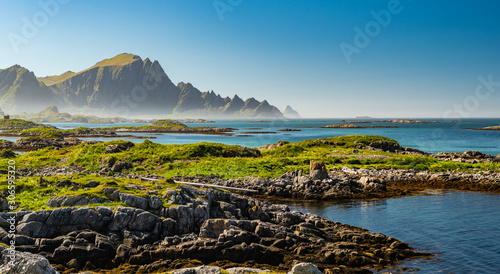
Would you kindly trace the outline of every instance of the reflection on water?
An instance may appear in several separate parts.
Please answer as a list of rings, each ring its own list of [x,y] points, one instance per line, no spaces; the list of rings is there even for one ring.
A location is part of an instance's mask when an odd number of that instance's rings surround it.
[[[500,213],[500,194],[491,194],[451,191],[428,191],[423,195],[394,199],[370,201],[353,201],[341,203],[322,203],[316,202],[312,203],[300,202],[289,203],[290,209],[317,214],[330,220],[366,228],[373,232],[380,232],[408,243],[413,247],[436,255],[436,260],[424,262],[420,260],[405,261],[402,266],[415,267],[420,269],[422,273],[500,273]]]

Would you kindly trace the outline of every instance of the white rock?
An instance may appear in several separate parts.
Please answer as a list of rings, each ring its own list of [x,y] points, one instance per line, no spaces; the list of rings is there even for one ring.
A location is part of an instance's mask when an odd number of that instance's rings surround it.
[[[298,263],[300,264],[296,264],[288,274],[322,274],[322,272],[314,265],[310,263]]]
[[[58,274],[55,268],[51,266],[48,260],[43,256],[30,253],[26,252],[21,252],[15,251],[15,259],[13,265],[9,264],[10,258],[8,257],[9,253],[9,250],[5,249],[1,252],[0,269],[0,273],[6,273],[29,274]]]

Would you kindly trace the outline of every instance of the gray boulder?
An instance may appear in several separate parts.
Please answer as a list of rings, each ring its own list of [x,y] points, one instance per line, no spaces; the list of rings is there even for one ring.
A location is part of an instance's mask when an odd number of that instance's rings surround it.
[[[12,264],[9,263],[11,259],[9,256],[10,250],[5,249],[1,252],[0,265],[0,273],[32,274],[54,274],[58,273],[55,268],[51,266],[48,260],[44,257],[40,255],[32,254],[27,252],[23,252],[13,251],[15,254],[15,258]]]
[[[218,267],[210,266],[200,266],[198,267],[181,269],[170,272],[173,274],[218,274],[222,273],[222,269]]]
[[[159,209],[164,206],[163,205],[163,204],[159,197],[155,196],[151,196],[149,199],[149,207],[153,208],[154,209]]]
[[[230,268],[226,269],[227,273],[232,274],[240,274],[257,273],[272,273],[272,272],[268,270],[256,269],[244,267],[232,267],[234,268]]]
[[[120,193],[119,195],[120,201],[132,207],[139,208],[145,210],[147,210],[149,206],[149,199],[132,195],[133,194],[124,193]]]
[[[128,224],[129,229],[135,231],[149,231],[153,230],[153,229],[157,223],[161,222],[161,218],[149,212],[145,211],[140,213],[139,213],[132,218],[132,219]]]
[[[294,265],[290,272],[287,273],[289,274],[322,274],[322,273],[314,264],[310,263],[300,263],[295,265]]]

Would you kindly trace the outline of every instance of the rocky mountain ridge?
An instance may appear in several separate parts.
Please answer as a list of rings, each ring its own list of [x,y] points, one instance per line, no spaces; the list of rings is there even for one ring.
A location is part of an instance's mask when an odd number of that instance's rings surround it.
[[[190,83],[181,82],[176,85],[172,82],[161,66],[158,61],[152,61],[148,58],[143,60],[137,55],[125,53],[102,61],[87,69],[80,72],[68,71],[60,75],[41,77],[37,78],[34,73],[18,65],[0,71],[0,107],[7,113],[30,112],[37,112],[54,105],[65,111],[84,113],[98,113],[130,117],[142,115],[196,117],[226,117],[230,114],[232,118],[284,118],[280,110],[265,100],[261,102],[252,97],[244,101],[237,95],[231,97],[223,97],[213,91],[202,92]]]

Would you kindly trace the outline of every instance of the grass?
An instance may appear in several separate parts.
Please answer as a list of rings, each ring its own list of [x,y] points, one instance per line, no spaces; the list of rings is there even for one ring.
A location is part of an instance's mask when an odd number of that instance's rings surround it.
[[[83,71],[77,73],[69,71],[59,75],[36,78],[41,82],[48,86],[54,85],[58,85],[72,77],[85,72],[92,69],[96,68],[100,69],[104,67],[118,67],[127,65],[139,59],[139,57],[132,54],[123,53],[112,58],[106,59],[98,63],[90,68]]]
[[[5,130],[4,133],[9,134],[14,134],[22,136],[48,136],[46,137],[55,136],[66,136],[75,134],[81,131],[91,130],[97,133],[107,133],[111,130],[108,128],[92,128],[80,127],[72,129],[67,129],[65,130],[61,129],[41,127],[25,129],[17,129]]]
[[[74,164],[82,167],[91,172],[98,172],[112,157],[118,161],[131,163],[133,167],[125,171],[140,174],[156,174],[168,177],[176,176],[215,175],[227,178],[237,178],[246,176],[269,177],[277,177],[290,170],[297,170],[308,171],[310,161],[323,161],[328,169],[339,168],[346,166],[360,168],[395,169],[410,169],[424,171],[451,171],[500,170],[500,163],[463,163],[439,160],[432,157],[394,154],[387,152],[363,150],[360,146],[376,142],[391,142],[397,144],[396,141],[381,136],[356,135],[304,141],[295,143],[289,143],[274,149],[261,151],[240,146],[211,143],[200,143],[179,145],[175,144],[163,145],[146,140],[139,144],[117,140],[91,145],[85,142],[77,146],[60,149],[48,148],[16,156],[19,165],[32,168],[48,166],[58,166]],[[107,146],[121,144],[131,148],[119,152],[104,154]]]
[[[108,195],[103,194],[103,190],[107,188],[115,188],[122,193],[127,193],[143,197],[150,197],[147,192],[151,190],[159,191],[157,196],[161,197],[165,195],[168,190],[177,188],[177,184],[170,180],[166,180],[153,182],[148,182],[132,179],[108,178],[97,175],[90,175],[81,173],[68,176],[30,177],[20,178],[16,178],[16,202],[21,208],[31,210],[42,210],[47,209],[46,203],[51,197],[56,198],[64,196],[70,197],[82,195],[86,196],[88,200],[95,197],[110,199]],[[69,180],[80,187],[76,190],[72,186],[58,187],[57,183],[64,180]],[[89,205],[84,206],[96,206],[103,205],[112,207],[127,206],[119,201],[113,201],[112,203]],[[85,185],[90,181],[95,181],[99,183],[98,187],[90,188]],[[0,192],[6,194],[8,185],[3,183],[0,187]],[[2,181],[7,181],[7,175],[0,175]],[[139,190],[129,186],[141,186],[144,190]],[[157,189],[157,184],[163,189]]]
[[[58,75],[43,77],[37,78],[38,80],[48,86],[56,84],[64,81],[76,75],[78,73],[76,73],[69,71],[59,75]]]
[[[1,119],[0,122],[0,129],[4,129],[21,128],[36,128],[43,127],[43,125],[29,121],[21,119]]]
[[[264,177],[277,177],[288,171],[299,170],[308,173],[310,161],[323,161],[328,169],[345,167],[387,169],[406,169],[437,172],[441,171],[468,172],[472,173],[481,170],[488,170],[500,172],[500,163],[464,163],[449,161],[442,161],[428,156],[402,155],[379,151],[360,150],[361,146],[376,142],[397,142],[381,136],[358,135],[312,140],[285,144],[277,148],[266,150],[260,150],[238,146],[213,143],[204,143],[177,145],[173,144],[167,145],[159,144],[146,140],[139,144],[119,140],[100,143],[93,145],[85,143],[76,146],[57,149],[49,147],[24,154],[0,153],[0,170],[6,174],[8,160],[16,160],[16,168],[41,168],[49,166],[58,167],[72,165],[76,165],[96,174],[113,158],[118,162],[128,162],[133,166],[122,173],[157,174],[169,178],[176,176],[214,175],[226,178],[239,178],[247,176]],[[42,178],[47,181],[40,185],[41,177],[19,177],[16,181],[16,201],[24,208],[32,210],[46,209],[46,202],[52,197],[84,195],[89,198],[98,197],[109,199],[102,190],[112,187],[122,192],[146,197],[149,190],[157,190],[159,198],[165,195],[168,189],[174,189],[179,186],[170,180],[151,182],[128,179],[119,179],[83,173],[66,176],[51,176]],[[79,185],[78,189],[56,186],[62,180],[69,180]],[[121,145],[126,149],[113,153],[104,153],[109,145]],[[85,186],[91,180],[99,182],[98,187],[90,188]],[[1,184],[0,191],[5,196],[8,184]],[[108,206],[117,206],[121,205],[117,200]],[[1,175],[0,180],[7,181],[7,175]],[[144,189],[140,190],[129,186],[140,186]],[[160,184],[161,190],[155,186]],[[114,175],[111,171],[107,175]],[[169,205],[164,201],[165,207]]]
[[[112,58],[106,59],[102,61],[101,61],[92,67],[97,67],[116,66],[122,66],[127,65],[139,59],[139,57],[132,54],[124,53],[116,56]]]

